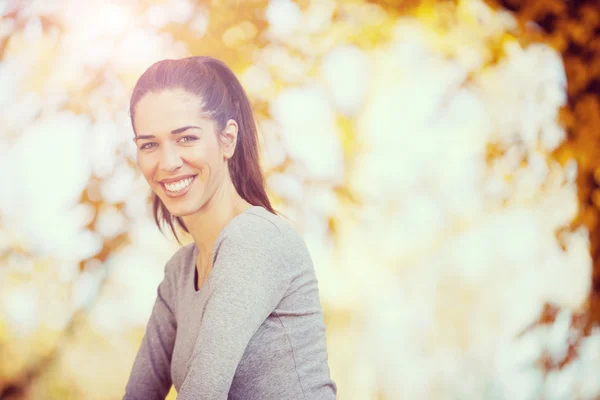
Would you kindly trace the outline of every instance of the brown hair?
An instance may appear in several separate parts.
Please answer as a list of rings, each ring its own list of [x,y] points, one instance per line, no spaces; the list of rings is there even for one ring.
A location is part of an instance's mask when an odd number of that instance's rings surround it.
[[[234,156],[228,160],[229,173],[234,186],[240,196],[250,204],[262,206],[272,213],[276,214],[266,194],[263,175],[260,166],[256,124],[249,100],[243,88],[235,75],[227,65],[218,59],[206,56],[196,56],[176,60],[168,59],[159,61],[150,66],[139,78],[134,88],[130,101],[130,115],[133,129],[135,134],[134,116],[137,103],[149,92],[159,92],[163,90],[180,88],[203,98],[203,109],[198,111],[211,117],[216,123],[218,131],[224,130],[227,121],[234,118],[239,128]],[[182,219],[171,215],[157,195],[153,192],[153,212],[155,223],[162,232],[161,222],[168,224],[175,237],[179,241],[174,224],[175,220],[185,232],[189,232]]]

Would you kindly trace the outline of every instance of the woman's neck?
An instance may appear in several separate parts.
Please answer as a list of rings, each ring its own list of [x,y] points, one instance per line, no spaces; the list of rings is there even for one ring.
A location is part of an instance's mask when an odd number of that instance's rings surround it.
[[[212,258],[212,251],[215,243],[220,233],[231,220],[252,205],[246,201],[234,190],[234,194],[230,196],[214,196],[201,211],[191,215],[183,217],[184,222],[198,249],[198,253]]]

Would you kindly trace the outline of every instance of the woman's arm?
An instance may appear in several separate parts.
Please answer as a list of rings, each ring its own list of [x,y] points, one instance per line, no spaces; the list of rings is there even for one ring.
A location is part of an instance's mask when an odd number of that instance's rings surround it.
[[[282,259],[282,242],[279,230],[269,222],[255,225],[250,231],[230,231],[218,246],[212,275],[208,281],[209,291],[200,328],[184,380],[178,394],[177,400],[207,399],[218,400],[226,400],[237,367],[251,338],[284,296],[290,284],[290,280],[286,264]]]
[[[164,400],[172,385],[170,370],[171,360],[176,334],[176,321],[174,313],[175,295],[175,283],[167,264],[164,277],[157,290],[157,295],[140,348],[135,359],[126,389],[124,400],[150,400],[157,399]]]

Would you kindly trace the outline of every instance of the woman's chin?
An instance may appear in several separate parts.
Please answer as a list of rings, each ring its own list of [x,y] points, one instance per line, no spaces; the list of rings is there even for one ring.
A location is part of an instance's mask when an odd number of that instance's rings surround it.
[[[200,207],[198,207],[198,204],[201,204],[201,201],[195,193],[191,192],[183,196],[174,198],[166,196],[163,192],[159,196],[161,201],[168,211],[173,217],[184,217],[196,213]]]

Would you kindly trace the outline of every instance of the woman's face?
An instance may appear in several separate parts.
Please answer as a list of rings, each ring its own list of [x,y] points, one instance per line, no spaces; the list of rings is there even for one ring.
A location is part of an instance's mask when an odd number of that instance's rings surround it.
[[[155,93],[149,92],[136,105],[133,122],[136,131],[137,163],[149,185],[173,216],[181,217],[195,213],[209,200],[226,181],[228,171],[226,159],[232,157],[237,135],[237,125],[234,120],[229,120],[220,141],[215,122],[211,119],[202,116],[201,98],[182,89],[174,89]]]

